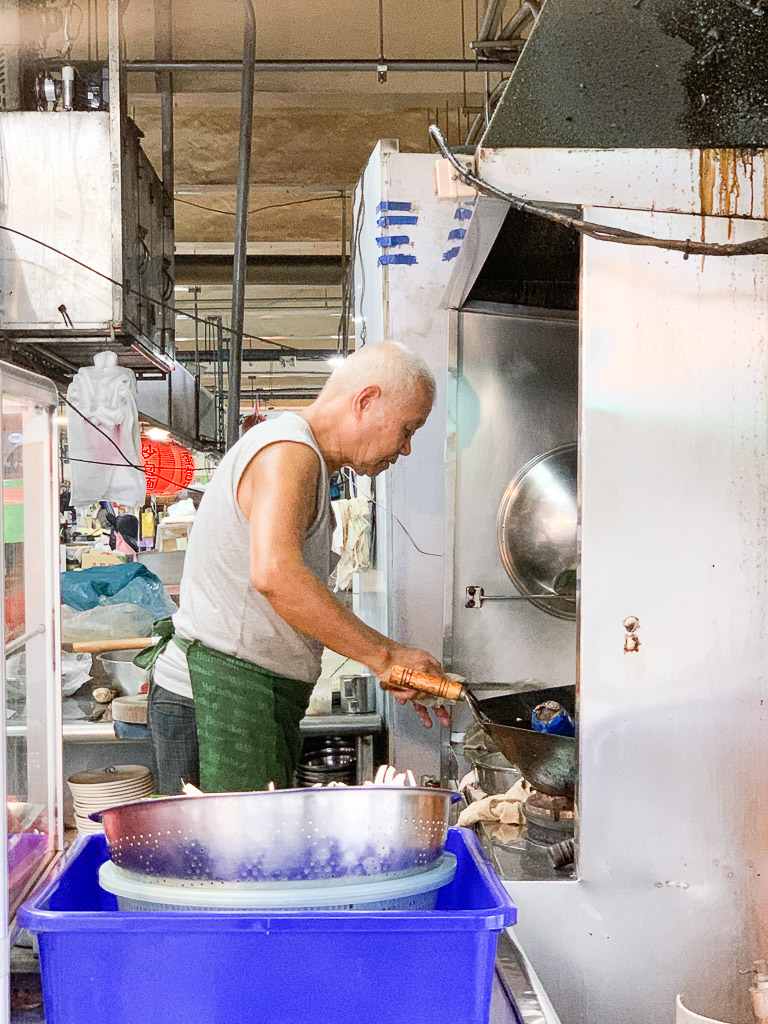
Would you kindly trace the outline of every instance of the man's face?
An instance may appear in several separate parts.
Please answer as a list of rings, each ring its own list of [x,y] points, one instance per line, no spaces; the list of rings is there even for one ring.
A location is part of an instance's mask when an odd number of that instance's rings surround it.
[[[352,468],[359,474],[376,476],[395,463],[399,457],[410,454],[413,434],[425,423],[432,406],[427,390],[420,384],[409,397],[397,398],[379,394],[371,397],[361,403],[358,426],[352,448],[353,452]]]

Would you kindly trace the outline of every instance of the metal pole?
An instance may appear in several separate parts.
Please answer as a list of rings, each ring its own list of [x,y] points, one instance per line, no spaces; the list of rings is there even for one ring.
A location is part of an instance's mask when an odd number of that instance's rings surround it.
[[[223,443],[225,438],[224,395],[224,372],[223,329],[221,317],[215,318],[216,340],[217,344],[216,353],[217,387],[217,443]]]
[[[342,292],[342,323],[341,354],[346,357],[349,350],[349,322],[347,301],[349,283],[347,273],[346,242],[347,220],[347,195],[346,190],[342,190],[341,197],[342,204],[341,217],[341,270]]]
[[[174,141],[173,118],[173,86],[171,72],[165,71],[156,74],[156,88],[161,97],[162,181],[163,185],[165,222],[170,231],[174,232]],[[154,0],[155,56],[158,59],[172,60],[172,0]],[[163,343],[175,325],[172,312],[165,307],[161,310],[162,321],[162,336]],[[171,281],[175,281],[173,247],[168,247],[166,253],[169,264],[168,271]]]
[[[162,179],[165,192],[172,209],[174,189],[173,142],[173,117],[171,72],[167,71],[156,72],[156,89],[161,95],[162,165]],[[154,0],[155,57],[159,60],[172,60],[172,11],[171,0]]]
[[[227,419],[227,448],[231,447],[239,438],[244,302],[247,265],[248,205],[250,178],[250,164],[253,121],[256,33],[256,23],[252,0],[243,0],[245,20],[243,51],[239,144],[238,157],[238,181],[236,211],[236,227],[234,251],[232,311],[229,357]]]
[[[379,61],[374,59],[326,60],[303,59],[299,60],[257,60],[253,62],[254,70],[260,73],[269,72],[283,73],[288,72],[365,72],[378,73]],[[406,59],[387,59],[387,72],[470,72],[483,71],[508,73],[514,65],[514,61],[485,60],[441,59],[410,60]],[[145,73],[192,71],[233,73],[242,69],[242,62],[235,60],[185,60],[163,61],[136,60],[125,63],[125,70]]]

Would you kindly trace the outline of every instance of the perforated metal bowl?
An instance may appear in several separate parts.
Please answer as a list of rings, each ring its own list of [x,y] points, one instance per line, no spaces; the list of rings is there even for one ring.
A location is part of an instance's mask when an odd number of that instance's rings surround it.
[[[368,787],[281,791],[175,797],[124,804],[90,815],[102,822],[113,862],[120,867],[151,880],[179,885],[204,886],[213,883],[366,879],[410,874],[432,867],[444,852],[451,803],[461,798],[455,793],[434,788]]]

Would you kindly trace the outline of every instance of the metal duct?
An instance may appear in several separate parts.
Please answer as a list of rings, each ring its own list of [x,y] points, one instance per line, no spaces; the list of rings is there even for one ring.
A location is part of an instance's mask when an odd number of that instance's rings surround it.
[[[768,146],[768,0],[547,0],[531,37],[522,54],[481,143],[483,147],[638,148],[676,147],[691,148]]]

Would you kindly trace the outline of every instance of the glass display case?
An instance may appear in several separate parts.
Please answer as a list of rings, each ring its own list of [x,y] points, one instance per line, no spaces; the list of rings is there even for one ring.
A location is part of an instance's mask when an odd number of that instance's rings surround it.
[[[62,802],[58,533],[58,469],[55,420],[58,398],[53,382],[0,361],[0,398],[3,514],[0,518],[0,538],[4,559],[1,608],[5,648],[0,684],[5,709],[4,757],[0,758],[0,782],[7,796],[7,844],[0,844],[0,870],[7,879],[8,899],[1,902],[0,927],[6,952],[14,939],[16,909],[63,847]]]

